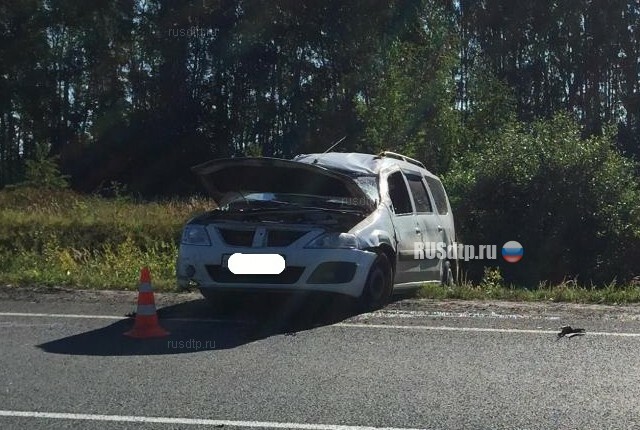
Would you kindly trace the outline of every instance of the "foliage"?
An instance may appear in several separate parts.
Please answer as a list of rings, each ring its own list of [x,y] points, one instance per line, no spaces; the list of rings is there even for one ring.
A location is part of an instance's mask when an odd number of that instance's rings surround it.
[[[545,280],[558,283],[567,277],[600,283],[628,279],[638,271],[637,263],[640,259],[640,192],[634,164],[619,154],[613,147],[613,136],[610,130],[601,136],[581,138],[579,125],[566,115],[558,115],[551,121],[538,121],[528,127],[515,123],[488,143],[483,151],[468,154],[445,178],[462,240],[468,243],[501,245],[510,240],[516,240],[524,246],[524,259],[516,264],[504,263],[502,267],[506,281],[529,285]],[[469,269],[477,274],[479,267],[472,264]]]
[[[67,286],[79,286],[87,288],[134,288],[140,266],[149,265],[154,274],[154,285],[164,288],[173,288],[175,284],[174,268],[181,228],[189,217],[213,207],[207,200],[195,198],[187,200],[153,203],[79,195],[69,190],[39,190],[27,188],[0,191],[0,283]]]
[[[484,64],[476,64],[470,71],[468,86],[468,92],[469,100],[462,115],[464,125],[463,130],[464,140],[466,144],[462,151],[479,151],[487,140],[503,131],[505,127],[516,122],[516,101],[514,92],[505,82],[500,80]]]
[[[31,160],[26,160],[26,167],[25,180],[17,185],[23,187],[31,187],[39,189],[64,189],[69,187],[68,178],[70,176],[61,174],[56,157],[51,157],[47,158],[39,155],[37,159]]]
[[[380,53],[384,66],[373,74],[373,84],[359,99],[357,110],[364,126],[363,139],[374,151],[391,150],[421,159],[433,171],[443,171],[447,169],[460,138],[460,124],[457,113],[451,104],[455,91],[455,83],[451,72],[457,61],[453,54],[454,36],[449,29],[445,9],[435,7],[424,12],[423,20],[425,27],[411,42],[395,41],[385,51]]]
[[[504,281],[500,269],[495,267],[485,267],[483,277],[479,285],[483,288],[491,290],[504,287]]]
[[[61,170],[70,176],[73,189],[91,192],[113,180],[128,186],[130,192],[151,195],[189,194],[200,189],[189,167],[210,158],[247,154],[289,157],[297,153],[325,150],[328,144],[346,135],[341,150],[398,149],[420,158],[438,173],[446,171],[452,159],[475,147],[487,133],[494,133],[510,115],[525,123],[563,111],[576,112],[586,135],[600,133],[609,122],[619,125],[618,144],[630,155],[640,155],[639,40],[640,6],[634,1],[529,2],[525,4],[509,1],[359,0],[314,2],[277,0],[266,2],[185,0],[107,1],[102,2],[26,0],[9,2],[0,9],[3,42],[0,49],[0,187],[23,180],[25,160],[34,159],[38,142],[48,142],[48,155],[60,156]]]

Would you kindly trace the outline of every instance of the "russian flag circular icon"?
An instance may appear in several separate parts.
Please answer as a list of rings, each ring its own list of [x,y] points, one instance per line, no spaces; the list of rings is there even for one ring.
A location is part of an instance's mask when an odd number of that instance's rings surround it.
[[[522,259],[523,255],[523,247],[519,242],[515,241],[509,241],[503,245],[502,250],[502,255],[505,261],[512,263],[517,263]]]

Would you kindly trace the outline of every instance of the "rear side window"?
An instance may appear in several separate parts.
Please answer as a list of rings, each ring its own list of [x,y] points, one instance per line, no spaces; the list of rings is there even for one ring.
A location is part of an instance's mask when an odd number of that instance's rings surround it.
[[[418,175],[412,175],[408,174],[406,175],[416,208],[416,212],[421,213],[429,213],[433,212],[432,204],[429,198],[427,190],[422,180],[422,177]]]
[[[433,196],[437,210],[440,215],[447,215],[448,211],[447,199],[445,191],[440,181],[434,178],[430,177],[425,178]]]
[[[412,213],[413,211],[408,191],[402,175],[400,172],[395,172],[388,177],[389,196],[393,205],[393,209],[396,214],[403,214]]]

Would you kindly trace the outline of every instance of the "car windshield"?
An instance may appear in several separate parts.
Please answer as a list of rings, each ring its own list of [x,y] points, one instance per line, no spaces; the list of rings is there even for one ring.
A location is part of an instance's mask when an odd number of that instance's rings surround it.
[[[266,206],[279,206],[288,205],[302,207],[314,206],[319,207],[330,207],[343,206],[348,207],[367,206],[369,202],[364,198],[333,196],[320,196],[303,194],[283,193],[271,193],[267,192],[255,193],[245,193],[239,191],[228,193],[225,199],[222,208],[227,209],[232,209],[238,207],[255,205]],[[378,186],[378,180],[376,176],[358,176],[353,178],[355,182],[365,193],[370,200],[374,202],[378,201],[379,197]]]
[[[379,201],[379,197],[378,176],[366,176],[364,175],[355,177],[354,180],[356,183],[365,193],[372,201]]]

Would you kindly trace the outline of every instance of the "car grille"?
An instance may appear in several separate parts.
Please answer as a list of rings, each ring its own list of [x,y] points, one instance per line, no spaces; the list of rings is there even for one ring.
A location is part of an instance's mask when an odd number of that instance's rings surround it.
[[[218,228],[218,231],[222,237],[226,244],[233,246],[243,246],[250,247],[253,242],[253,238],[255,233],[255,229],[246,229],[242,230],[236,229],[232,229]]]
[[[308,233],[308,231],[292,230],[268,230],[267,246],[272,247],[282,247],[287,246],[299,239],[303,236]]]
[[[309,232],[309,230],[295,230],[273,229],[267,229],[266,243],[257,246],[280,247],[288,246]],[[254,238],[256,228],[246,229],[217,228],[220,235],[226,244],[234,246],[252,247]]]
[[[297,282],[304,271],[305,267],[291,266],[287,266],[282,273],[278,274],[256,275],[245,275],[247,274],[238,275],[234,274],[220,265],[207,265],[206,268],[212,280],[221,283],[245,283],[268,284],[291,284]]]

